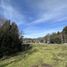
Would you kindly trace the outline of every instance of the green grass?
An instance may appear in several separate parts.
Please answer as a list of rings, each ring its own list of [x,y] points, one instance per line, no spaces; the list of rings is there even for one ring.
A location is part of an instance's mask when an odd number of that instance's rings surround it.
[[[23,53],[19,53],[19,55],[12,57],[8,59],[2,60],[0,60],[0,67],[67,67],[67,45],[62,45],[64,44],[58,45],[36,45],[38,44],[32,46],[34,47],[32,49],[27,51]]]

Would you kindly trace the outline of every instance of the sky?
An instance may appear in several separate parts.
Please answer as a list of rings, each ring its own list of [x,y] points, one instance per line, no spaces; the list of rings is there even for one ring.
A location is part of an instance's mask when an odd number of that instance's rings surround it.
[[[57,32],[58,31],[62,31],[63,27],[67,26],[67,0],[0,0],[0,17],[3,17],[8,19],[17,24],[20,31],[21,32],[23,32],[24,36],[24,37],[29,38],[35,38],[44,36],[49,33]]]

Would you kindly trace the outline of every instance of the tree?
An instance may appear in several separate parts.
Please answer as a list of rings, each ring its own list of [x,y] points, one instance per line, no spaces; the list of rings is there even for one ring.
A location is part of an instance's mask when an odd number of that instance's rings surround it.
[[[19,30],[18,27],[14,22],[12,24],[11,22],[7,20],[8,21],[4,21],[6,22],[0,27],[0,57],[1,57],[14,54],[20,51],[24,51],[30,49],[32,47],[28,44],[24,45],[23,42],[23,36],[20,36]]]
[[[61,39],[60,32],[56,32],[58,33],[54,33],[50,35],[50,43],[56,43],[60,44],[61,43]]]
[[[5,21],[5,22],[1,28],[0,29],[0,50],[1,48],[0,53],[2,55],[6,55],[13,54],[14,53],[22,50],[22,42],[19,37],[19,31],[17,25],[14,23],[10,24],[10,21]]]
[[[67,43],[67,26],[65,27],[64,28],[62,32],[64,37],[64,43]]]

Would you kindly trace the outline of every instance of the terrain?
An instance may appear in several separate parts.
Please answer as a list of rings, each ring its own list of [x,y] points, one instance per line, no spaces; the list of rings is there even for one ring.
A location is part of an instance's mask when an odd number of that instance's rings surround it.
[[[67,44],[33,44],[32,49],[29,50],[22,53],[23,52],[21,52],[15,56],[4,59],[5,58],[0,59],[0,67],[67,67]]]

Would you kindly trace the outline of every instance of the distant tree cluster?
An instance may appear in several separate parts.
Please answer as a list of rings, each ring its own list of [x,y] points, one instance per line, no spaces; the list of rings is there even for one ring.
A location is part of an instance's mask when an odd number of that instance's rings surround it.
[[[18,28],[16,24],[14,23],[9,22],[11,21],[5,21],[5,23],[4,24],[0,26],[0,57],[2,57],[6,55],[10,55],[20,51],[23,51],[29,48],[31,46],[29,45],[23,45],[22,42],[22,37],[20,36]]]
[[[67,43],[67,26],[65,26],[61,32],[57,31],[59,32],[55,32],[51,34],[47,34],[47,35],[43,37],[35,38],[34,39],[28,38],[29,39],[25,38],[24,41],[23,39],[24,43],[49,43],[58,44],[63,43]]]
[[[54,33],[50,35],[50,34],[47,35],[43,38],[45,38],[45,42],[48,43],[59,43],[57,44],[63,43],[67,43],[67,26],[65,27],[64,28],[62,32],[60,32]]]

